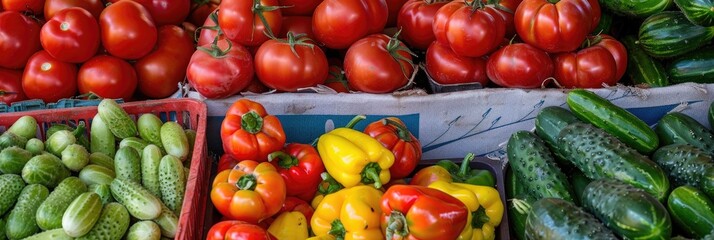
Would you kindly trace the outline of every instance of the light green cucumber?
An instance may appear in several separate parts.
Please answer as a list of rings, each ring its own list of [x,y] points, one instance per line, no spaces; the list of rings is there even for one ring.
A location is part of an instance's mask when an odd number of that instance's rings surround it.
[[[108,156],[113,158],[115,154],[116,150],[116,142],[115,138],[113,134],[101,117],[97,114],[93,119],[91,124],[90,139],[90,152],[94,153],[99,152],[103,153]]]
[[[28,140],[25,146],[25,150],[26,150],[32,153],[33,156],[41,154],[44,150],[45,149],[44,144],[40,139],[36,138],[33,138]]]
[[[161,214],[156,219],[152,220],[160,226],[161,233],[164,237],[173,238],[176,236],[177,231],[178,227],[179,217],[175,214],[163,204],[161,204],[162,210]]]
[[[88,165],[83,168],[79,173],[79,177],[86,185],[101,184],[109,184],[113,181],[116,176],[114,171],[110,169],[97,165]]]
[[[94,152],[89,155],[89,164],[93,164],[101,166],[110,169],[114,169],[114,159],[101,152]]]
[[[119,240],[124,236],[129,227],[130,221],[130,217],[125,207],[121,204],[112,202],[105,205],[102,210],[99,218],[87,235],[74,239],[77,240]]]
[[[10,147],[15,146],[20,147],[24,147],[29,139],[24,138],[13,133],[7,131],[1,135],[0,136],[0,150]]]
[[[161,232],[159,226],[155,223],[151,221],[141,221],[134,223],[129,229],[125,240],[161,240]]]
[[[70,172],[62,163],[60,159],[52,155],[46,154],[42,154],[34,157],[27,162],[22,170],[22,176],[26,183],[31,184],[41,184],[49,188],[55,188],[61,181],[70,176]]]
[[[81,237],[88,233],[93,227],[98,220],[103,206],[101,201],[99,195],[93,192],[84,192],[75,199],[71,203],[63,215],[61,223],[62,228],[67,235],[74,237]]]
[[[143,150],[143,149],[150,143],[146,141],[137,137],[130,137],[122,140],[119,145],[119,148],[130,147],[135,149],[139,154],[140,155],[142,154]]]
[[[61,182],[49,195],[45,201],[39,207],[36,214],[36,220],[39,227],[44,230],[49,230],[58,228],[62,228],[62,216],[73,201],[76,198],[87,191],[87,187],[78,177],[68,177]]]
[[[45,143],[46,150],[56,156],[60,157],[63,150],[68,146],[76,143],[76,138],[71,131],[64,130],[60,130],[48,138]]]
[[[123,108],[122,108],[112,99],[103,99],[98,106],[98,113],[99,115],[110,130],[116,138],[122,139],[130,137],[137,136],[137,128],[135,123]]]
[[[37,133],[37,127],[38,125],[36,120],[31,116],[23,116],[18,119],[11,127],[7,129],[7,132],[10,132],[27,139],[34,138]]]
[[[162,143],[167,154],[177,157],[179,160],[183,161],[187,159],[189,152],[189,146],[188,139],[182,127],[178,123],[169,121],[163,124],[161,128],[161,137]]]
[[[160,184],[159,169],[162,157],[161,149],[155,145],[151,144],[144,148],[141,160],[141,169],[142,185],[150,192],[156,196],[163,199],[161,193]]]
[[[141,220],[151,220],[156,218],[162,213],[161,201],[137,182],[124,179],[117,178],[112,181],[110,186],[113,197],[120,203],[124,205],[132,216]]]
[[[134,148],[130,147],[125,147],[119,149],[116,154],[114,161],[114,169],[117,178],[131,180],[140,183],[141,181],[141,158],[138,152]]]
[[[25,187],[20,195],[14,208],[12,209],[7,217],[6,230],[6,235],[10,240],[26,238],[39,232],[40,229],[36,222],[36,212],[40,205],[49,196],[49,191],[45,186],[37,184],[30,184]]]
[[[58,229],[48,230],[31,236],[23,239],[24,240],[72,240],[73,238],[69,236],[65,233],[63,229],[59,228]]]
[[[73,144],[66,147],[62,152],[61,156],[63,164],[69,169],[73,171],[78,172],[83,168],[89,163],[89,154],[87,150],[82,146],[78,144]]]
[[[166,155],[161,160],[159,169],[160,189],[162,198],[161,198],[168,208],[178,215],[180,214],[183,202],[186,185],[186,179],[183,165],[179,159],[171,155]]]
[[[106,204],[110,202],[114,202],[115,201],[111,194],[111,190],[109,185],[107,184],[93,184],[88,187],[88,191],[98,194],[103,204]]]
[[[141,138],[158,147],[161,148],[163,147],[161,140],[160,131],[163,123],[156,115],[149,113],[140,116],[137,121],[139,136],[140,134]]]

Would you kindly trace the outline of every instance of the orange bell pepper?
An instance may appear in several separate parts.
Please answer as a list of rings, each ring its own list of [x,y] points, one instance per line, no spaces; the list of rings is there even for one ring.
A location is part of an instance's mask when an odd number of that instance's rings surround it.
[[[266,162],[260,163],[250,160],[245,160],[238,163],[234,169],[225,170],[219,173],[214,180],[211,195],[211,200],[219,212],[230,219],[245,221],[251,223],[257,223],[277,213],[281,208],[286,198],[286,187],[283,179],[272,164]]]
[[[233,104],[227,111],[221,126],[221,137],[224,151],[237,160],[253,160],[261,162],[268,161],[267,156],[271,153],[282,149],[286,141],[286,137],[284,131],[280,122],[276,116],[269,115],[261,104],[245,99],[240,99]]]

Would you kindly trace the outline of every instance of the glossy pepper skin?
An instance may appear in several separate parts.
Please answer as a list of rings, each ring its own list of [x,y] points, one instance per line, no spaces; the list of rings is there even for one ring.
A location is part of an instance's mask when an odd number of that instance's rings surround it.
[[[306,201],[310,201],[314,196],[319,184],[322,180],[320,174],[326,170],[318,152],[312,145],[304,144],[292,143],[287,145],[283,151],[274,152],[268,155],[268,159],[275,167],[286,182],[287,192],[287,196],[295,196]]]
[[[214,180],[211,192],[211,200],[218,211],[228,219],[244,221],[255,224],[277,213],[282,207],[286,197],[286,190],[285,183],[281,176],[271,164],[266,162],[260,163],[250,160],[245,160],[238,163],[234,169],[225,170],[217,175]]]
[[[326,195],[334,193],[345,188],[341,184],[336,181],[330,174],[324,171],[321,175],[322,182],[318,186],[317,192],[315,196],[311,202],[311,206],[315,209],[317,208]]]
[[[491,172],[487,170],[478,169],[474,169],[470,168],[470,163],[476,156],[472,153],[468,153],[460,165],[448,160],[439,161],[436,165],[440,166],[447,170],[451,175],[454,182],[493,187],[495,186],[495,178]]]
[[[442,239],[456,239],[460,234],[466,225],[469,213],[467,207],[459,200],[441,191],[434,189],[421,186],[407,185],[395,185],[388,189],[385,193],[382,198],[381,208],[383,213],[382,216],[381,224],[387,240],[408,239],[433,240]]]
[[[260,162],[267,161],[267,156],[271,153],[280,150],[285,143],[286,137],[281,124],[277,117],[268,114],[262,105],[256,102],[245,99],[240,99],[235,102],[227,111],[221,126],[221,136],[224,151],[229,154],[235,159],[242,160],[252,160]]]
[[[318,140],[317,147],[326,169],[329,174],[338,182],[346,188],[348,188],[362,184],[374,184],[374,188],[381,188],[383,183],[389,182],[390,178],[389,168],[394,164],[394,154],[388,149],[383,147],[381,143],[368,135],[350,128],[357,121],[352,121],[347,127],[339,128],[333,130],[320,136]]]
[[[275,236],[280,240],[303,240],[308,238],[308,223],[306,217],[300,212],[294,211],[292,212],[284,212],[278,215],[276,219],[269,225],[268,231]]]
[[[222,221],[212,226],[207,235],[206,240],[224,240],[228,239],[233,240],[278,240],[273,235],[269,233],[265,230],[258,226],[248,223],[241,221]]]
[[[422,169],[415,173],[409,183],[411,185],[415,185],[427,187],[432,183],[438,180],[446,181],[451,183],[453,180],[450,173],[444,168],[438,165],[433,165]]]
[[[364,132],[377,140],[386,148],[391,150],[395,158],[394,164],[390,168],[391,178],[396,179],[404,178],[410,175],[421,159],[422,155],[422,149],[419,140],[410,132],[402,121],[395,117],[389,117],[371,123],[364,128]]]
[[[235,159],[229,154],[225,153],[220,158],[218,162],[218,168],[217,172],[219,172],[219,173],[225,170],[234,168],[238,161]]]
[[[491,240],[495,239],[495,229],[501,222],[504,212],[504,206],[499,194],[498,190],[492,187],[475,185],[460,183],[451,183],[443,181],[437,181],[429,185],[428,187],[440,190],[458,199],[466,205],[470,212],[469,218],[466,226],[458,238],[460,240]]]
[[[336,239],[384,239],[380,226],[380,218],[382,214],[380,207],[380,201],[382,196],[382,192],[370,186],[363,185],[345,189],[332,194],[327,195],[321,202],[315,211],[311,223],[312,230],[319,239],[335,238]]]

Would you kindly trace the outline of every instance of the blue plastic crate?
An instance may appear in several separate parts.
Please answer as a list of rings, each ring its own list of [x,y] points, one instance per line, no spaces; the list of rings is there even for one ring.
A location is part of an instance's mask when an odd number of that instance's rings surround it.
[[[84,100],[80,99],[62,99],[55,103],[46,104],[42,100],[38,99],[34,99],[32,100],[28,100],[20,101],[13,103],[9,106],[3,103],[0,103],[0,113],[15,112],[20,112],[38,110],[48,109],[52,109],[71,108],[78,107],[97,106],[101,101],[101,99]],[[124,103],[123,99],[115,99],[118,104]]]
[[[55,109],[66,108],[81,107],[94,106],[98,106],[101,101],[101,99],[84,100],[78,99],[62,99],[57,102],[58,103],[53,103],[47,104],[46,109]],[[116,102],[120,104],[124,102],[123,99],[115,99]]]
[[[15,102],[10,105],[6,112],[21,112],[26,111],[41,110],[46,108],[46,104],[41,100],[37,99],[32,99],[34,100],[27,100]]]

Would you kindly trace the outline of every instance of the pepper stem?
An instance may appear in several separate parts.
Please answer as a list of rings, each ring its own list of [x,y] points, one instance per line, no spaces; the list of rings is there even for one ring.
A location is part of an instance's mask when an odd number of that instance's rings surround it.
[[[298,165],[299,161],[297,158],[286,153],[281,151],[277,151],[268,155],[268,161],[271,162],[277,158],[279,160],[278,164],[281,168],[288,169],[290,168]]]
[[[461,164],[459,171],[457,175],[460,177],[465,179],[469,172],[470,168],[470,162],[475,158],[475,154],[471,153],[468,153],[465,157]]]
[[[406,218],[402,212],[396,211],[392,211],[389,217],[388,221],[388,225],[386,229],[386,239],[394,239],[395,234],[400,237],[397,239],[404,239],[409,233],[408,225]]]
[[[366,117],[365,115],[358,115],[348,122],[348,124],[344,127],[347,128],[354,129],[355,125],[359,122],[367,118]]]
[[[338,240],[343,240],[345,237],[346,233],[346,229],[345,229],[343,224],[339,219],[335,219],[331,224],[331,228],[328,233],[333,236]]]
[[[379,189],[382,187],[382,183],[380,179],[379,174],[382,170],[380,166],[375,162],[373,162],[366,165],[362,172],[362,182],[367,184],[368,183],[374,183],[375,188]]]
[[[257,180],[255,176],[251,174],[248,174],[241,176],[236,184],[237,187],[242,190],[247,190],[254,191],[257,185]]]
[[[263,118],[257,113],[253,111],[250,111],[242,116],[241,121],[241,127],[246,131],[252,134],[255,134],[261,131],[263,126]]]
[[[559,0],[547,0],[549,3],[556,4],[561,1]]]
[[[332,177],[332,176],[328,174],[330,173],[324,172],[320,175],[323,181],[318,186],[318,193],[325,195],[337,192],[338,191],[344,187]]]
[[[531,206],[526,202],[523,200],[514,198],[510,200],[514,206],[515,209],[521,214],[528,214],[530,211]]]
[[[389,125],[393,126],[397,130],[397,134],[400,139],[406,142],[411,142],[412,140],[409,135],[409,132],[403,124],[389,118],[386,118],[382,120],[384,125]]]
[[[477,229],[481,229],[486,222],[487,224],[490,220],[490,218],[486,213],[485,208],[482,207],[484,206],[479,206],[479,207],[476,211],[472,212],[472,218],[471,227]]]

